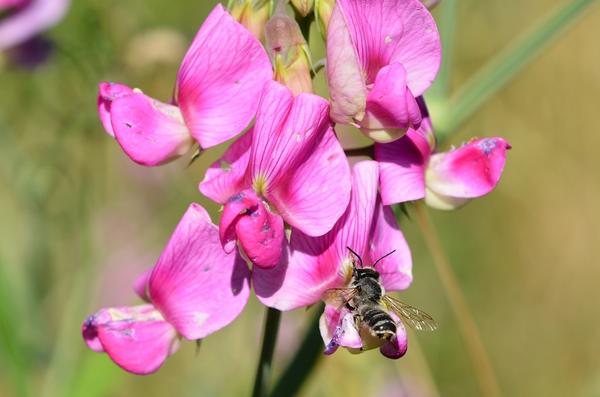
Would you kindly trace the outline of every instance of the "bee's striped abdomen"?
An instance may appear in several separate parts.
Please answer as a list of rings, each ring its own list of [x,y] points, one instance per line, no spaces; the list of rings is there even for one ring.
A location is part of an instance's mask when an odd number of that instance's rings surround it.
[[[363,305],[358,308],[359,315],[361,316],[363,322],[367,324],[372,333],[376,336],[383,339],[390,339],[395,335],[397,330],[395,322],[388,313],[378,307],[369,305]]]

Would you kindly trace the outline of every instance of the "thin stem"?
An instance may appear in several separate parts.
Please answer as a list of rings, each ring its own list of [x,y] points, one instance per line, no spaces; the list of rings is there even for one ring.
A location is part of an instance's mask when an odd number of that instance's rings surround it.
[[[501,395],[494,371],[486,351],[476,324],[463,294],[439,239],[434,226],[427,211],[422,202],[416,202],[415,207],[415,218],[422,232],[428,247],[432,254],[435,266],[450,303],[452,309],[457,320],[481,388],[482,395],[486,397],[497,397]]]
[[[323,354],[323,344],[319,330],[319,319],[323,309],[323,305],[319,305],[304,337],[304,338],[295,355],[276,384],[270,397],[291,397],[297,394],[309,376],[319,359]]]
[[[276,343],[281,315],[281,311],[271,308],[267,308],[264,331],[263,335],[262,348],[257,369],[252,397],[266,397],[268,394],[268,388],[271,371],[273,355]]]

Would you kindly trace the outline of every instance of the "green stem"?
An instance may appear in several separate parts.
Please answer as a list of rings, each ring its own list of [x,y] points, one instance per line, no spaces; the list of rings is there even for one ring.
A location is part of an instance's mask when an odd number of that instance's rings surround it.
[[[433,257],[433,261],[449,301],[451,307],[458,321],[458,324],[473,365],[475,373],[481,388],[481,395],[485,397],[497,397],[501,395],[494,371],[485,349],[482,339],[459,284],[454,274],[426,208],[422,202],[416,202],[415,207],[415,218],[421,230],[427,245]]]
[[[493,95],[502,88],[526,66],[534,60],[545,47],[581,15],[590,5],[597,4],[597,0],[573,0],[536,24],[490,61],[467,82],[441,109],[439,117],[435,120],[439,138],[445,138],[454,132]]]
[[[319,359],[323,354],[323,342],[319,330],[319,322],[320,316],[323,310],[323,305],[319,305],[311,322],[308,327],[307,332],[295,355],[276,384],[270,397],[291,397],[297,394],[311,373]]]
[[[281,315],[281,311],[271,308],[267,308],[266,315],[265,326],[263,336],[262,348],[257,369],[252,397],[266,397],[268,394],[268,388],[271,371],[273,355],[276,343]]]

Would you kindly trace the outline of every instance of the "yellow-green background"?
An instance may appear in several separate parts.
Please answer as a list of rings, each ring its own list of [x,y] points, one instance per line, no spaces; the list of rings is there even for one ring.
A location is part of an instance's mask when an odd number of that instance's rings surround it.
[[[0,396],[245,396],[251,391],[264,313],[254,297],[240,318],[228,327],[206,339],[197,355],[193,343],[185,343],[157,374],[142,378],[124,373],[104,355],[87,351],[78,330],[83,319],[100,307],[137,302],[129,286],[137,273],[154,262],[186,206],[194,200],[208,206],[216,220],[216,209],[196,191],[204,169],[222,149],[212,150],[188,169],[184,160],[159,168],[141,168],[127,159],[113,140],[104,133],[96,115],[96,83],[102,80],[123,81],[165,101],[170,97],[181,55],[215,1],[114,0],[77,0],[64,21],[49,33],[58,46],[54,58],[36,71],[17,70],[4,62],[0,72]],[[600,8],[596,4],[460,127],[448,143],[458,144],[472,135],[502,135],[513,145],[501,183],[492,194],[452,213],[433,212],[433,218],[482,335],[504,396],[600,396],[600,65]],[[412,335],[408,355],[399,361],[386,360],[375,351],[355,357],[343,351],[322,359],[302,391],[303,396],[480,396],[472,365],[417,225],[404,219],[403,227],[414,254],[414,284],[401,297],[433,314],[442,326],[434,333]],[[477,70],[553,8],[569,2],[553,0],[458,0],[451,89],[457,91]],[[276,376],[293,352],[312,312],[285,313],[275,360]],[[153,62],[158,53],[168,61]],[[149,39],[146,32],[162,29]]]

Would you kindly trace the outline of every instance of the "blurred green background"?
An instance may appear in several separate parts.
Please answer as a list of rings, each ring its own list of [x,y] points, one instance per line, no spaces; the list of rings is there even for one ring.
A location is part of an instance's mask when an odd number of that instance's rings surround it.
[[[251,391],[262,329],[263,311],[254,297],[240,318],[227,328],[207,338],[196,356],[194,344],[186,342],[155,376],[139,377],[124,373],[105,356],[87,350],[78,331],[86,316],[104,306],[136,303],[130,284],[139,272],[152,265],[189,202],[198,201],[216,214],[217,207],[203,198],[196,189],[204,170],[224,149],[211,150],[188,169],[185,159],[157,169],[139,167],[127,159],[115,142],[104,133],[96,113],[96,86],[102,80],[124,82],[164,101],[170,98],[178,65],[196,30],[216,1],[117,0],[76,0],[65,20],[48,34],[57,45],[53,58],[33,71],[16,68],[3,60],[0,75],[0,396],[245,396]],[[600,172],[599,98],[600,94],[600,8],[594,3],[530,64],[465,120],[445,144],[458,144],[471,136],[502,135],[513,145],[501,183],[492,194],[452,213],[432,212],[433,219],[474,315],[504,396],[600,396]],[[375,351],[354,357],[344,351],[322,359],[301,392],[305,396],[479,396],[479,389],[465,347],[421,234],[414,222],[404,219],[402,225],[413,251],[415,282],[401,297],[433,314],[441,325],[437,333],[410,334],[409,354],[399,361],[386,360]],[[479,69],[556,8],[570,3],[556,0],[447,0],[433,14],[454,32],[454,45],[444,48],[451,65],[446,81],[449,94],[456,93]],[[275,379],[294,352],[313,312],[301,310],[284,314],[275,359]],[[442,88],[432,100],[434,124],[451,121],[454,108],[443,105],[446,95]]]

